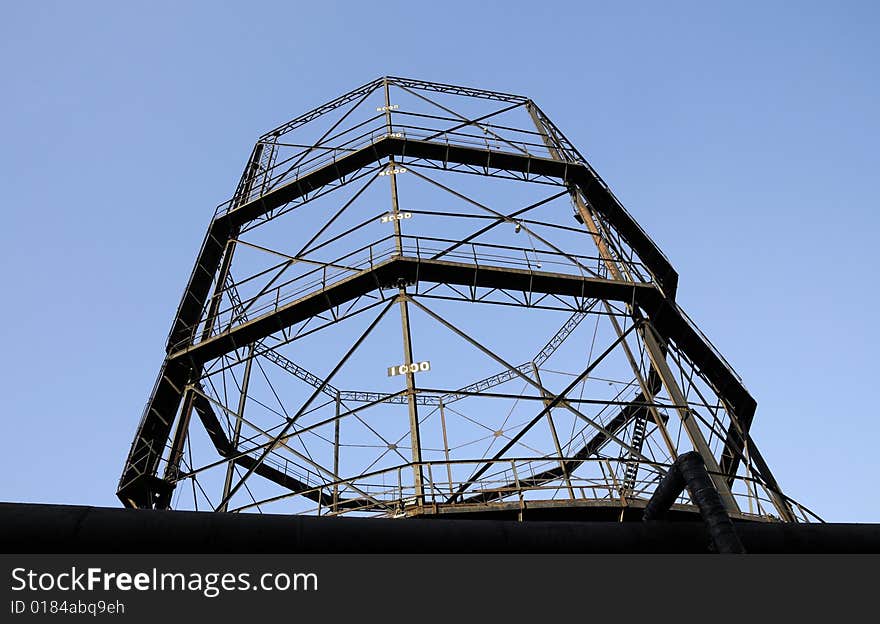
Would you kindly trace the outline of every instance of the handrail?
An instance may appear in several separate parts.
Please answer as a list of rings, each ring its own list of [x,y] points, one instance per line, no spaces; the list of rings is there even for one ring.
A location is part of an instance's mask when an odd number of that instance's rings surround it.
[[[389,126],[383,122],[352,137],[345,136],[362,128],[366,123],[376,120],[376,116],[330,137],[323,142],[306,147],[286,157],[260,173],[247,196],[237,197],[221,203],[215,210],[215,217],[227,214],[236,206],[256,200],[282,185],[295,182],[306,174],[336,161],[340,156],[351,153],[388,136],[424,140],[434,143],[484,147],[490,151],[502,153],[514,153],[499,147],[504,143],[519,147],[526,153],[546,151],[546,147],[539,139],[532,139],[533,132],[498,126],[497,128],[526,135],[527,139],[516,140],[511,137],[492,137],[484,132],[471,132],[469,127],[457,128],[457,124],[449,128],[397,123]],[[330,142],[342,138],[347,139],[339,143]],[[490,124],[480,124],[489,128],[496,127]],[[298,159],[294,167],[289,165]],[[305,158],[315,151],[311,157]]]
[[[399,255],[420,260],[447,261],[520,270],[548,272],[544,266],[552,268],[552,272],[583,276],[580,264],[593,263],[593,277],[607,278],[602,257],[595,256],[567,254],[548,249],[514,247],[492,243],[472,242],[464,243],[448,238],[401,235],[401,254],[393,243],[395,234],[390,234],[327,262],[303,258],[290,258],[234,284],[242,307],[252,317],[278,310],[282,306],[308,293],[321,291],[351,276],[374,268],[379,264]],[[251,297],[241,296],[241,288],[275,270],[283,270],[300,263],[315,267],[267,289],[262,289]],[[211,336],[227,331],[237,320],[234,315],[239,303],[231,303],[217,312]],[[207,320],[202,318],[197,325],[189,327],[189,338],[181,340],[174,345],[175,349],[190,345],[199,334],[197,330]],[[458,249],[440,255],[452,244],[458,244]],[[643,266],[640,262],[621,261],[633,267]],[[231,286],[218,290],[218,295],[225,293]]]
[[[646,500],[672,464],[660,462],[639,462],[655,469],[655,476],[637,479],[625,493],[621,492],[619,481],[608,476],[583,477],[568,475],[568,482],[537,482],[535,477],[547,469],[562,462],[577,461],[583,464],[594,463],[601,466],[614,462],[623,467],[628,458],[524,457],[497,459],[463,459],[408,462],[376,470],[357,476],[357,489],[376,501],[352,507],[354,499],[347,499],[344,512],[376,510],[387,511],[389,507],[401,509],[417,502],[415,485],[403,476],[418,467],[423,477],[424,504],[433,505],[444,504],[450,488],[446,467],[493,464],[494,468],[473,483],[472,494],[493,494],[501,505],[505,498],[530,492],[568,492],[565,498],[572,499],[571,491],[580,493],[573,500],[601,500],[618,501],[623,505],[632,500]],[[735,480],[747,486],[747,493],[733,492],[737,500],[750,500],[761,509],[773,509],[773,500],[768,492],[758,493],[754,488],[762,484],[751,477],[739,476]],[[344,488],[352,479],[340,478],[297,491],[297,495],[319,494],[335,487]],[[271,463],[286,474],[291,474],[301,482],[311,485],[311,477],[291,470],[287,461],[282,465],[278,459]],[[799,513],[798,520],[806,522],[822,521],[817,515],[802,506],[794,504]],[[740,512],[741,517],[765,520],[776,519],[770,512]],[[255,504],[265,504],[286,498],[294,494],[284,494]],[[677,500],[678,504],[693,506],[683,493]],[[242,511],[256,505],[251,503],[233,511]],[[461,483],[462,479],[453,479],[452,488]],[[318,474],[307,470],[315,479],[320,481]],[[186,479],[188,474],[180,474],[179,479]]]

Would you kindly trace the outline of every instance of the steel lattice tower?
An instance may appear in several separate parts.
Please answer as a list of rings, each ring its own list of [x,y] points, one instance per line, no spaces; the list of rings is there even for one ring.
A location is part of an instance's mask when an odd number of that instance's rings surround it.
[[[256,143],[233,198],[216,209],[174,320],[162,366],[136,433],[117,491],[125,506],[343,515],[636,519],[667,468],[681,452],[699,452],[731,518],[806,522],[815,516],[783,493],[749,433],[756,405],[737,374],[675,302],[678,274],[585,159],[531,100],[521,96],[385,76],[265,133]],[[695,511],[685,494],[673,511],[682,517]]]

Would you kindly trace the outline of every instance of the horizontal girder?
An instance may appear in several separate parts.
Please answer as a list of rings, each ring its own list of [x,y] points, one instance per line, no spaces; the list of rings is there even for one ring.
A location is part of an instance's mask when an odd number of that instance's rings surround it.
[[[170,353],[169,359],[189,358],[194,362],[203,363],[282,330],[298,322],[319,314],[378,289],[391,288],[400,283],[438,283],[585,298],[589,297],[624,302],[633,302],[637,290],[657,290],[650,285],[571,275],[410,257],[398,256],[347,277],[280,307],[276,310],[251,319],[224,332]]]
[[[719,394],[737,413],[754,411],[754,401],[727,365],[670,301],[653,285],[530,270],[497,267],[400,256],[382,262],[235,327],[197,343],[169,353],[169,361],[187,360],[197,366],[284,329],[294,324],[377,289],[394,286],[399,283],[438,283],[585,298],[593,298],[632,304],[642,310],[665,340],[672,341],[705,375]]]
[[[659,249],[617,200],[608,188],[587,165],[577,162],[565,162],[529,154],[493,150],[442,142],[392,137],[384,137],[373,142],[369,145],[332,160],[300,177],[228,212],[217,217],[212,225],[220,233],[250,222],[278,207],[384,158],[394,156],[477,166],[488,170],[502,170],[558,179],[563,184],[577,186],[595,209],[611,222],[642,260],[668,295],[674,297],[677,281],[677,274]]]

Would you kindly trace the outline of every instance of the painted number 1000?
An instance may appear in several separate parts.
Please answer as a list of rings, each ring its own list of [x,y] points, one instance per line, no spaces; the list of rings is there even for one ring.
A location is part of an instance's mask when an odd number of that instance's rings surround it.
[[[404,364],[390,367],[387,370],[388,376],[404,375],[404,374],[420,372],[425,372],[430,370],[430,361],[421,361],[423,362],[413,363],[408,365]]]
[[[396,220],[401,220],[413,218],[411,212],[398,212],[396,213],[391,213],[381,216],[381,222],[384,223],[393,222]]]

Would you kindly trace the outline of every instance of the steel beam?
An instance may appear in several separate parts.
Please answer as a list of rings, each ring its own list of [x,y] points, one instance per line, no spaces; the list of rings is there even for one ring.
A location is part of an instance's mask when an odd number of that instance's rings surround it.
[[[562,183],[576,185],[584,194],[592,206],[611,222],[648,268],[665,291],[674,294],[678,277],[668,260],[617,200],[601,179],[585,163],[561,161],[551,158],[458,145],[441,142],[392,137],[385,137],[375,141],[370,145],[342,156],[225,214],[219,215],[213,222],[219,236],[231,226],[241,226],[262,216],[274,209],[386,157],[419,158],[445,163],[467,164],[485,168],[487,173],[492,170],[503,170],[558,179]]]

